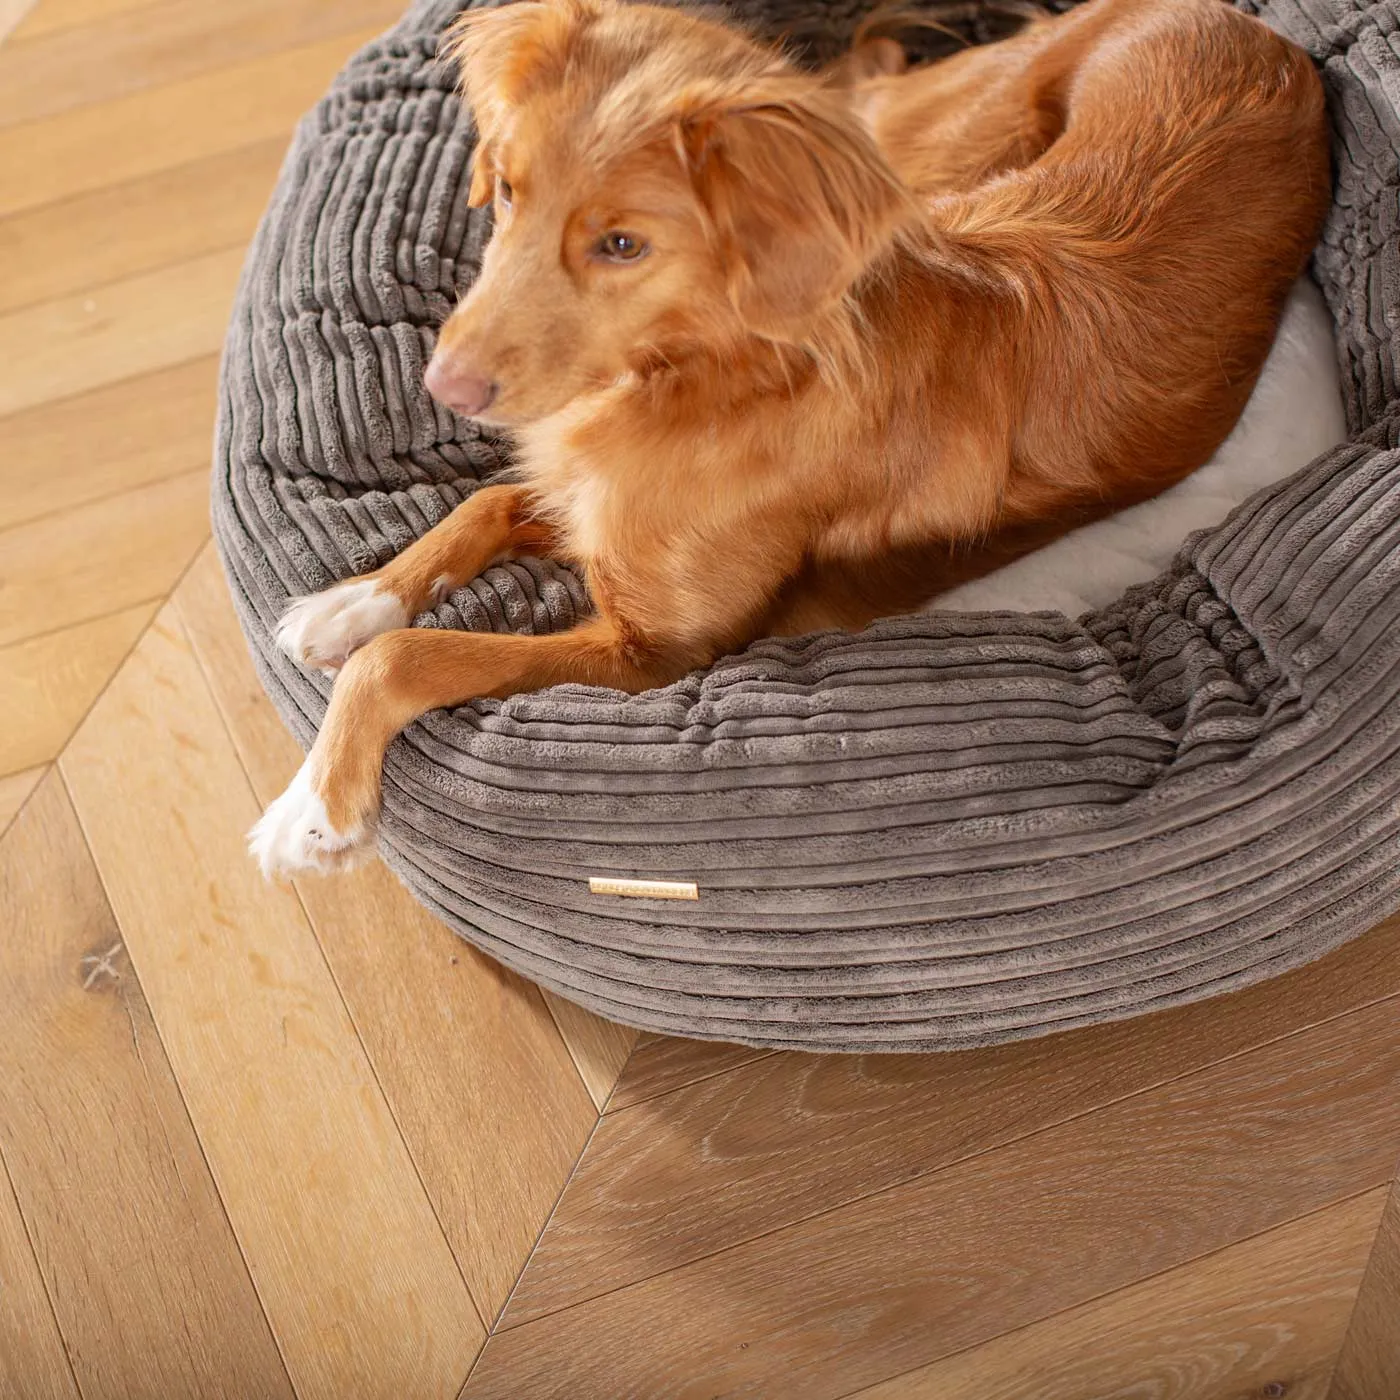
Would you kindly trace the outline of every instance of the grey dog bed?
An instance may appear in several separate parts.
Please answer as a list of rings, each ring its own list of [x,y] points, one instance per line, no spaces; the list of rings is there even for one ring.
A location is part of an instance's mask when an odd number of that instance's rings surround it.
[[[414,893],[452,928],[526,976],[612,1018],[657,1031],[815,1050],[923,1050],[980,1045],[1163,1008],[1246,985],[1314,959],[1400,906],[1400,415],[1392,337],[1399,311],[1400,0],[1266,0],[1258,12],[1316,56],[1328,80],[1334,120],[1337,197],[1314,268],[1335,316],[1352,439],[1186,543],[1166,574],[1076,622],[1058,614],[927,614],[884,621],[860,633],[762,641],[704,673],[637,697],[577,686],[431,713],[394,743],[386,763],[381,853]],[[421,0],[392,32],[357,55],[300,128],[246,266],[226,346],[213,489],[214,527],[242,622],[267,691],[299,739],[310,744],[330,688],[276,652],[270,634],[287,599],[379,565],[438,521],[504,461],[503,448],[431,403],[420,381],[437,325],[472,278],[489,228],[464,200],[473,134],[434,52],[453,0]],[[582,585],[559,567],[529,560],[491,570],[416,625],[536,631],[568,627],[588,605]],[[778,0],[748,18],[836,43],[854,22],[850,9],[786,11]],[[696,881],[695,903],[591,895],[590,875]]]

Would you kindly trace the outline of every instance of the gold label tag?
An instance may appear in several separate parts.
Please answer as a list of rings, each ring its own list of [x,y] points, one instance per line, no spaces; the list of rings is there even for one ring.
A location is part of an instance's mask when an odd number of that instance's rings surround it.
[[[699,900],[697,883],[622,878],[600,877],[589,877],[589,889],[592,894],[676,900]]]

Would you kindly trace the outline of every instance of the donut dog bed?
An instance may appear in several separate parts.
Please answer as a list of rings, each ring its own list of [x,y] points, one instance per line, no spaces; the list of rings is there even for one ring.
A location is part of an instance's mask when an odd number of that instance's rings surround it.
[[[1164,573],[1076,620],[1057,612],[926,612],[879,622],[862,632],[766,640],[666,688],[633,697],[577,685],[430,713],[399,737],[386,759],[380,851],[409,889],[451,927],[511,968],[605,1016],[660,1032],[817,1050],[908,1051],[977,1046],[1165,1008],[1253,983],[1318,957],[1400,906],[1400,413],[1393,331],[1400,312],[1400,0],[1264,0],[1254,9],[1322,64],[1334,117],[1336,198],[1313,269],[1335,323],[1350,438],[1185,541]],[[490,225],[465,203],[473,132],[435,50],[454,0],[420,0],[394,30],[355,57],[300,128],[245,266],[225,350],[213,490],[214,532],[261,681],[295,735],[308,746],[326,707],[330,683],[279,654],[271,637],[286,600],[378,566],[438,521],[505,463],[507,449],[430,401],[421,380],[436,328],[474,274]],[[569,627],[589,606],[583,585],[560,566],[528,559],[490,570],[414,625],[542,631]],[[856,17],[835,7],[798,17],[775,0],[746,18],[837,47]]]

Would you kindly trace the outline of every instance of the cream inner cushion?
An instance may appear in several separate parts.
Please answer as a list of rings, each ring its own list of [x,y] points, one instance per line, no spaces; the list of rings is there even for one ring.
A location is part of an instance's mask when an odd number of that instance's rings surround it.
[[[1055,610],[1072,617],[1113,603],[1129,585],[1150,580],[1166,568],[1189,533],[1218,525],[1234,507],[1262,488],[1292,475],[1347,436],[1332,318],[1316,285],[1306,276],[1291,291],[1276,339],[1256,387],[1235,429],[1207,464],[1160,496],[1078,530],[990,574],[936,596],[928,607],[962,612]]]

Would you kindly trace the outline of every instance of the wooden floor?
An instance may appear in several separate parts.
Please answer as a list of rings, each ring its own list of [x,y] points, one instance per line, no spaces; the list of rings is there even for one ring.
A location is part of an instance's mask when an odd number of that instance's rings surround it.
[[[245,858],[242,833],[299,759],[256,685],[207,537],[205,480],[217,352],[239,262],[294,122],[349,51],[392,18],[400,0],[46,0],[1,0],[0,133],[0,1297],[0,1396],[35,1397],[485,1397],[862,1396],[863,1400],[1400,1399],[1400,1208],[1388,1194],[1400,1145],[1400,919],[1312,967],[1228,1000],[992,1052],[928,1058],[818,1058],[636,1036],[541,995],[446,933],[378,865],[345,879],[268,887]]]

